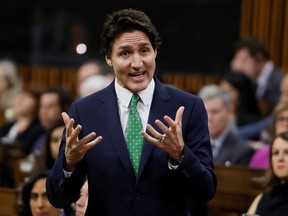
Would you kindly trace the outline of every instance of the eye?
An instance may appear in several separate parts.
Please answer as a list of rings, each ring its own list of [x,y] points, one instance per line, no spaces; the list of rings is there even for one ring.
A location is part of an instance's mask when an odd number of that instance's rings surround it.
[[[30,195],[30,199],[35,201],[36,199],[37,201],[38,195],[34,193],[33,193]]]
[[[121,52],[120,51],[120,56],[126,58],[129,56],[130,52],[126,50]]]
[[[272,152],[272,156],[277,156],[279,153],[279,151],[277,150],[273,150]]]

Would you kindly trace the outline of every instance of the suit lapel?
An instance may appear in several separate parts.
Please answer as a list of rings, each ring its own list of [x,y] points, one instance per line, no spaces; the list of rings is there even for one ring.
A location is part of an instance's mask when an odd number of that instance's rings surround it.
[[[131,177],[135,178],[127,148],[127,146],[120,121],[116,93],[114,87],[114,82],[106,89],[104,93],[100,99],[99,107],[97,109],[102,119],[103,125],[106,131],[107,131],[108,137],[104,137],[104,139],[109,139],[109,143],[113,143],[112,144],[115,150],[119,156],[122,163],[125,168]],[[155,82],[155,89],[153,99],[150,110],[148,121],[155,129],[159,131],[158,125],[157,127],[154,120],[158,119],[162,120],[164,115],[165,115],[171,112],[167,108],[167,104],[170,98],[170,97],[165,86],[159,82],[157,78],[154,78]],[[144,139],[140,165],[137,178],[137,182],[141,175],[148,160],[155,146]]]
[[[157,125],[156,127],[155,120],[157,119],[162,120],[165,114],[166,115],[169,110],[167,110],[168,105],[166,105],[170,98],[170,97],[165,86],[158,81],[156,77],[155,80],[155,89],[149,115],[148,122],[148,123],[158,131],[160,132],[160,131]],[[141,175],[148,160],[155,146],[147,141],[148,140],[144,140],[143,147],[139,169],[137,178],[137,182]]]
[[[108,135],[107,137],[102,137],[105,139],[109,139],[108,143],[112,143],[113,146],[126,170],[132,178],[135,178],[130,160],[129,154],[127,149],[127,145],[124,137],[122,127],[120,121],[117,100],[117,98],[114,87],[114,81],[107,90],[108,92],[104,93],[101,98],[101,105],[99,108],[97,107],[99,113],[103,123]]]

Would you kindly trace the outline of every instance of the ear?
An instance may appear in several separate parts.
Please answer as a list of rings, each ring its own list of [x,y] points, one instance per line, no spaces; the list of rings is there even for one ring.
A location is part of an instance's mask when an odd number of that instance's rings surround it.
[[[110,67],[112,67],[112,63],[111,59],[106,56],[105,55],[105,59],[107,63]]]

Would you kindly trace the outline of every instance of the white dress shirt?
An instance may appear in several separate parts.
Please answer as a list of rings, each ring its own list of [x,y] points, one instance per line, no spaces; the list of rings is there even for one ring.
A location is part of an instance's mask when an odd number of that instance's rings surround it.
[[[130,110],[130,106],[129,108],[130,103],[133,93],[121,86],[115,80],[115,90],[116,92],[119,111],[119,113],[122,129],[124,135],[126,139],[126,132],[127,122]],[[148,120],[148,118],[149,114],[154,92],[155,86],[155,82],[153,78],[146,89],[140,92],[138,92],[140,99],[137,105],[137,110],[140,116],[142,122],[143,128],[145,131]]]

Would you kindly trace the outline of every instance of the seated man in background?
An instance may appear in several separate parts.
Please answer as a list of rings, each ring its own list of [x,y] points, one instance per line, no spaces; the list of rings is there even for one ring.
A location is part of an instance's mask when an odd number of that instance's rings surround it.
[[[199,90],[198,94],[202,99],[206,108],[208,116],[208,126],[210,134],[213,154],[215,164],[222,164],[227,166],[232,165],[248,165],[249,162],[254,152],[254,151],[245,140],[241,139],[237,134],[237,127],[233,121],[232,102],[231,96],[226,92],[222,90],[219,86],[215,85],[208,85]]]
[[[283,72],[278,69],[270,59],[268,51],[265,45],[262,41],[257,38],[253,37],[247,37],[239,40],[235,45],[235,54],[231,62],[231,70],[235,72],[240,72],[245,74],[255,83],[256,87],[256,97],[259,102],[263,102],[267,105],[271,104],[272,105],[278,102],[280,95],[279,86],[284,74]]]

